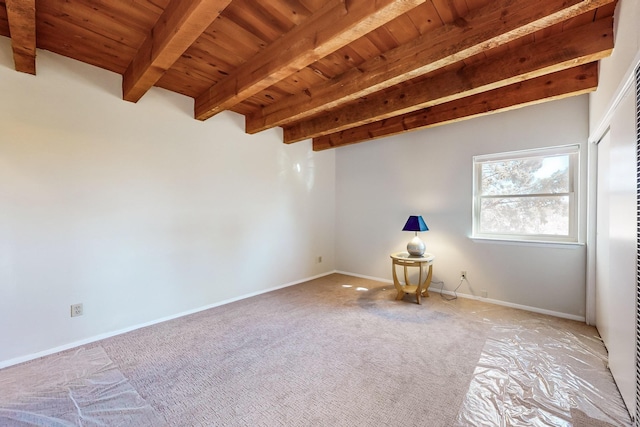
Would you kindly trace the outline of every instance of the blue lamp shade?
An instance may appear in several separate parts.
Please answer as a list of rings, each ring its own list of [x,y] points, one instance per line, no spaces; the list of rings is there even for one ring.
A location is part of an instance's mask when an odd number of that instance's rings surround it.
[[[426,224],[421,216],[410,216],[405,225],[402,231],[411,231],[415,232],[415,236],[407,245],[407,250],[410,256],[419,257],[423,256],[426,248],[424,242],[418,237],[417,232],[427,231],[429,230]]]
[[[412,231],[416,232],[420,231],[421,232],[429,230],[425,222],[421,216],[410,216],[407,221],[402,231]]]

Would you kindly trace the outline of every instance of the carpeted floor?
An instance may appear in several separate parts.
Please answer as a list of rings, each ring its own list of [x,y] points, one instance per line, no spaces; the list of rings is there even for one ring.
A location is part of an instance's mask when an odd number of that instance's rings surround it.
[[[122,411],[132,418],[137,408],[150,409],[169,426],[352,426],[583,425],[590,420],[606,425],[632,425],[606,365],[606,354],[595,329],[579,323],[463,299],[448,301],[433,293],[418,306],[408,295],[404,301],[395,301],[393,285],[337,274],[332,275],[107,339],[84,347],[90,352],[100,348],[138,396],[129,409],[120,401],[109,416],[109,423],[101,421],[100,412],[85,416],[79,407],[76,425],[88,426],[113,425],[113,414]],[[46,361],[49,370],[58,358],[79,352],[75,350],[0,370],[0,425],[22,425],[16,411],[17,391],[3,392],[3,381],[15,383],[26,369],[32,371]],[[122,425],[159,425],[157,421],[132,423],[122,416]],[[22,415],[31,411],[20,406]]]

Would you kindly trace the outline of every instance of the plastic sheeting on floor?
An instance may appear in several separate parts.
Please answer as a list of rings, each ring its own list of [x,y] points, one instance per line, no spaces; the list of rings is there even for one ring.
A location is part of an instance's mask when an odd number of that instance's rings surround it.
[[[117,426],[163,426],[167,425],[163,418],[154,411],[135,390],[108,357],[101,346],[88,349],[80,348],[73,352],[67,352],[4,369],[0,378],[0,426],[82,426],[86,427]]]
[[[457,420],[458,426],[574,426],[572,411],[578,408],[588,417],[616,426],[631,426],[630,418],[608,370],[603,368],[607,363],[603,345],[594,338],[554,328],[552,323],[542,322],[538,325],[529,323],[525,326],[494,326],[485,345]]]

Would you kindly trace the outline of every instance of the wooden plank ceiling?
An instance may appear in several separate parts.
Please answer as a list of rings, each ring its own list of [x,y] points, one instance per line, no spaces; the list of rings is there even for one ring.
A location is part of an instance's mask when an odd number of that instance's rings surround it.
[[[203,121],[227,109],[245,115],[248,134],[280,126],[285,144],[312,138],[314,150],[323,150],[584,93],[597,89],[597,62],[613,50],[613,14],[616,0],[143,0],[0,0],[0,35],[11,38],[16,71],[36,74],[36,48],[48,50],[122,75],[123,100],[137,102],[153,85],[194,98],[194,117]]]

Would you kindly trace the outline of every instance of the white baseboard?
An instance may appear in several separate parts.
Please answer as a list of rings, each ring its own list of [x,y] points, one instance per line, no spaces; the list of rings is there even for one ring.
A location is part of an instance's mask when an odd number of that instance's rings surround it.
[[[298,280],[274,287],[254,292],[193,309],[140,324],[76,341],[60,346],[35,353],[11,359],[0,361],[0,369],[15,365],[39,358],[84,345],[139,329],[206,310],[227,304],[255,296],[309,281],[335,273],[335,269],[318,275]]]
[[[493,299],[481,297],[458,292],[454,294],[454,292],[445,290],[441,293],[451,296],[456,295],[462,298],[475,300],[497,305],[504,306],[556,317],[582,322],[586,321],[585,317],[534,307]],[[372,280],[384,283],[393,283],[392,280],[363,275],[342,271],[336,271],[336,273]],[[429,292],[434,292],[440,294],[440,289],[429,287]]]
[[[497,305],[509,307],[552,316],[581,322],[585,322],[586,320],[584,316],[580,316],[534,307],[498,300],[471,295],[463,293],[458,293],[454,294],[454,292],[445,290],[441,293],[448,295],[457,295],[458,297],[480,301]],[[430,292],[440,293],[440,289],[435,289],[431,287],[429,289]]]

